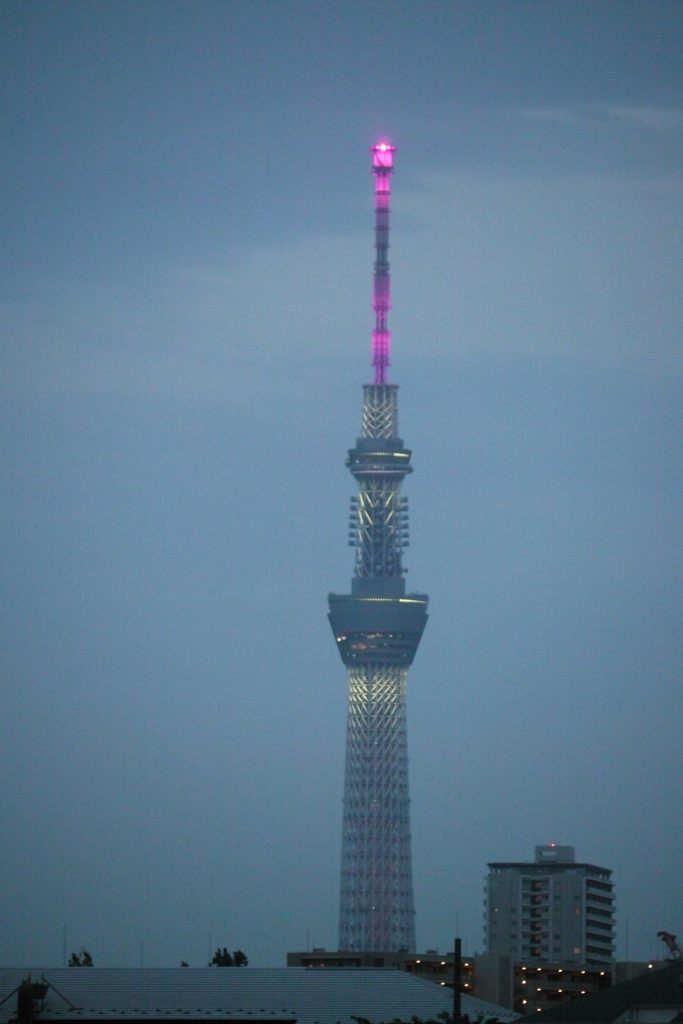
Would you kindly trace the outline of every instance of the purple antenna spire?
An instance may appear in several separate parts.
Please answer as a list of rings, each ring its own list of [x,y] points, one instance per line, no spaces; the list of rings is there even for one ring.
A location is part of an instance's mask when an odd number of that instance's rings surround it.
[[[389,235],[390,187],[395,147],[383,140],[371,147],[375,180],[375,237],[376,259],[374,267],[373,309],[375,310],[375,328],[372,334],[373,364],[375,371],[375,384],[383,385],[387,383],[387,370],[390,363],[390,349],[391,335],[388,326],[388,312],[391,307],[390,300],[390,269],[388,259]]]

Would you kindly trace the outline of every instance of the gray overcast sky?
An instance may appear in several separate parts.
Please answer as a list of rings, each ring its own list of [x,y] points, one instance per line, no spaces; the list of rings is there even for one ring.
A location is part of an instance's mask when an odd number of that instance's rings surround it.
[[[683,932],[682,533],[683,6],[677,2],[495,2],[206,2],[5,0],[0,9],[2,360],[0,756],[4,780],[0,806],[0,963],[60,964],[65,924],[69,951],[85,943],[102,966],[147,965],[204,964],[211,943],[244,948],[255,965],[283,965],[286,950],[336,943],[346,680],[326,618],[326,594],[347,589],[352,566],[345,527],[352,482],[342,462],[359,429],[361,385],[370,375],[372,194],[368,147],[382,131],[397,144],[392,242],[394,361],[404,438],[414,452],[409,586],[431,594],[431,616],[409,683],[409,733],[418,944],[445,949],[453,940],[456,910],[468,950],[482,949],[482,880],[488,860],[528,859],[536,842],[574,843],[579,858],[613,868],[618,888],[619,954],[635,958],[655,955],[657,929]]]

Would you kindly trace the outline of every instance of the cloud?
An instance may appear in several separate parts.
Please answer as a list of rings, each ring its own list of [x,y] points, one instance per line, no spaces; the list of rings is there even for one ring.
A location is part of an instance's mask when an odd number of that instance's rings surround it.
[[[535,107],[519,108],[518,113],[523,117],[537,122],[554,124],[559,126],[603,129],[608,126],[631,125],[651,131],[660,132],[671,132],[683,130],[683,108],[665,108],[641,105],[636,106],[597,104],[572,105],[552,107]]]
[[[398,247],[394,261],[397,299],[396,331],[426,349],[478,354],[521,353],[619,361],[645,360],[655,365],[681,366],[683,321],[678,284],[683,265],[683,181],[601,177],[563,178],[542,181],[482,179],[466,175],[434,177],[431,194],[410,196],[407,212],[421,227]]]
[[[516,113],[524,118],[541,123],[545,122],[562,126],[582,126],[594,124],[595,119],[590,110],[586,108],[564,106],[547,108],[531,107],[518,108]]]
[[[683,181],[679,179],[624,179],[602,176],[537,181],[445,174],[427,177],[413,190],[397,194],[392,253],[394,308],[392,319],[396,359],[411,353],[474,354],[489,358],[514,353],[619,361],[639,360],[681,369],[683,324],[679,285],[683,262]],[[139,279],[36,283],[27,298],[4,300],[2,314],[6,328],[1,385],[8,391],[122,392],[250,399],[256,389],[296,392],[305,360],[353,354],[370,359],[372,238],[370,223],[365,234],[339,238],[307,237],[291,243],[243,250],[241,257],[225,264],[151,267]],[[281,369],[290,360],[291,374]]]
[[[660,132],[671,131],[680,131],[683,127],[683,110],[674,108],[660,108],[644,106],[629,107],[625,106],[607,106],[602,108],[606,115],[625,122],[630,122],[644,128]]]
[[[295,380],[269,375],[269,360],[344,350],[370,336],[370,272],[372,252],[367,240],[307,238],[289,246],[252,248],[243,252],[241,259],[224,265],[149,267],[143,278],[124,280],[46,281],[36,283],[27,298],[2,300],[0,311],[6,326],[0,387],[11,392],[24,391],[83,393],[117,392],[181,395],[230,395],[233,399],[250,398],[256,386],[263,390],[295,387]]]

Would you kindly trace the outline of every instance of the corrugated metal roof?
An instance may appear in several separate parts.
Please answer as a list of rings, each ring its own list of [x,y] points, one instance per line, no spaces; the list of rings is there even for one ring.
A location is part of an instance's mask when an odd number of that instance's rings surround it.
[[[0,968],[0,1001],[30,975],[35,982],[43,976],[51,985],[43,1014],[46,1019],[65,1019],[69,1006],[95,1011],[145,1011],[149,1015],[166,1016],[166,1011],[218,1016],[274,1013],[280,1017],[294,1015],[301,1024],[352,1024],[351,1016],[364,1017],[376,1024],[397,1019],[408,1021],[414,1016],[427,1019],[452,1009],[452,993],[448,989],[397,970],[375,969],[343,970],[295,968],[147,968],[143,969],[89,968]],[[504,1021],[515,1021],[519,1015],[463,994],[461,1011],[473,1020],[479,1016],[495,1016]],[[12,998],[0,1007],[0,1024],[15,1016],[16,999]]]
[[[85,1008],[73,1010],[46,1009],[39,1015],[39,1019],[73,1022],[87,1018],[142,1018],[152,1020],[175,1020],[186,1017],[229,1021],[270,1019],[285,1020],[295,1020],[297,1015],[294,1011],[278,1010],[240,1010],[228,1011],[220,1009],[215,1010],[197,1009],[158,1009],[150,1010],[134,1008],[122,1009],[103,1009]]]
[[[268,1021],[287,1022],[291,1024],[298,1019],[295,1011],[279,1010],[236,1010],[232,1011],[220,1009],[215,1010],[197,1009],[158,1009],[151,1010],[135,1008],[121,1009],[103,1009],[87,1008],[71,1010],[50,1009],[46,1007],[38,1016],[38,1020],[49,1021],[64,1021],[73,1024],[78,1021],[89,1020],[110,1020],[127,1019],[159,1021],[185,1021],[210,1019],[216,1021],[245,1022]]]

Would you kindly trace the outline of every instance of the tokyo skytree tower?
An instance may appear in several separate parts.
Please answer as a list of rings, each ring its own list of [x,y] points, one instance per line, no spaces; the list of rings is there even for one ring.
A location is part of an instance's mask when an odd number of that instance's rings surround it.
[[[329,594],[329,617],[338,648],[350,676],[344,790],[339,942],[339,951],[415,951],[415,933],[409,813],[406,713],[406,680],[427,620],[427,595],[406,593],[402,555],[408,543],[408,500],[400,494],[403,478],[411,472],[410,455],[398,433],[397,385],[387,382],[390,351],[388,312],[390,308],[389,239],[390,187],[395,147],[382,141],[371,148],[375,183],[375,237],[374,292],[375,328],[372,334],[374,383],[364,385],[361,434],[346,463],[357,482],[358,492],[351,500],[349,544],[357,550],[350,595]]]

